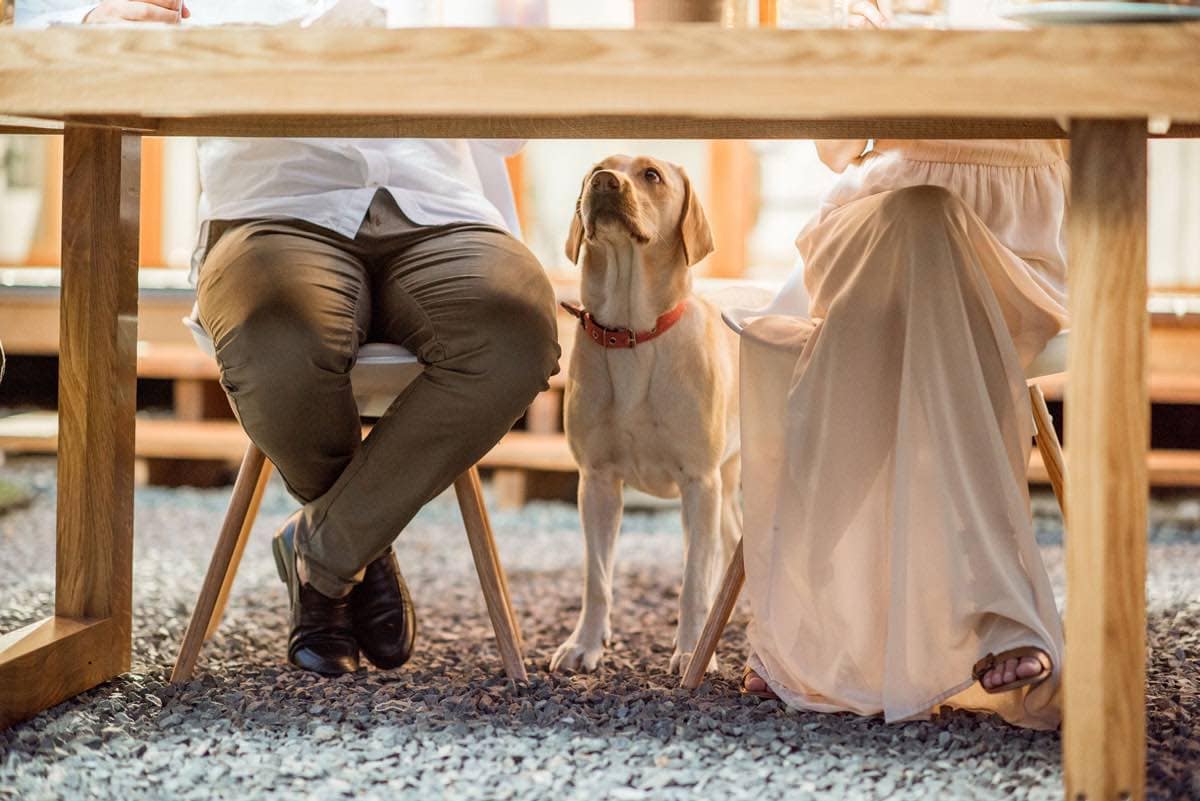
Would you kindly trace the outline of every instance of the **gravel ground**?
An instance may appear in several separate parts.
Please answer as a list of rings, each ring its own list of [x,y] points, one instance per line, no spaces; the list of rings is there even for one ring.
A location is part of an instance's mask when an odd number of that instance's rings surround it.
[[[677,513],[628,513],[619,550],[614,646],[601,672],[591,676],[548,675],[544,663],[575,622],[581,542],[575,510],[568,504],[534,504],[519,512],[493,514],[496,532],[526,637],[532,682],[518,689],[503,678],[453,499],[444,495],[423,512],[401,539],[398,550],[420,614],[419,652],[405,669],[324,680],[285,665],[285,601],[269,556],[269,535],[293,507],[277,482],[271,486],[238,579],[224,626],[203,652],[196,680],[176,689],[165,682],[229,495],[226,491],[140,489],[136,498],[134,671],[0,734],[0,799],[288,798],[671,799],[1060,799],[1060,736],[1012,729],[990,718],[957,712],[923,723],[886,725],[878,719],[796,712],[736,695],[737,670],[744,655],[744,617],[736,614],[723,647],[722,673],[694,695],[678,690],[667,672],[680,570]],[[1150,554],[1149,788],[1152,799],[1200,798],[1200,502],[1193,497],[1176,496],[1154,504]],[[0,632],[43,618],[52,608],[54,489],[52,460],[10,460],[3,477],[36,491],[34,504],[0,517]],[[1061,531],[1052,499],[1038,498],[1034,506],[1044,553],[1058,592],[1062,587]]]

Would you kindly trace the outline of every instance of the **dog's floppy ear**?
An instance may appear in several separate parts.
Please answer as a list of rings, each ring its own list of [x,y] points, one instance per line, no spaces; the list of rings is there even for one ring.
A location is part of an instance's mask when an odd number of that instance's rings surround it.
[[[711,229],[700,202],[697,198],[688,176],[681,166],[678,170],[684,186],[683,210],[679,226],[679,231],[687,267],[691,267],[713,252],[714,246]]]
[[[590,172],[583,180],[576,203],[565,248],[565,252],[572,264],[577,264],[584,235],[581,206],[583,192],[592,173]]]

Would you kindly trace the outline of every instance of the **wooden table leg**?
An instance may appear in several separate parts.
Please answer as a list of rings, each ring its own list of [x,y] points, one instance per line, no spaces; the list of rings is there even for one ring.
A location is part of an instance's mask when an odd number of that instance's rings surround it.
[[[133,516],[134,421],[136,393],[137,285],[140,137],[109,130],[67,126],[64,147],[64,194],[60,339],[56,591],[54,617],[0,637],[0,728],[13,724],[126,671],[131,659],[131,588]]]
[[[1063,749],[1067,801],[1121,801],[1145,798],[1145,585],[1148,421],[1149,413],[1145,359],[1148,324],[1146,260],[1147,186],[1146,120],[1075,120],[1071,126],[1072,187],[1069,226],[1071,337],[1065,415],[1068,445],[1067,495],[1072,524],[1066,540],[1067,598]]]

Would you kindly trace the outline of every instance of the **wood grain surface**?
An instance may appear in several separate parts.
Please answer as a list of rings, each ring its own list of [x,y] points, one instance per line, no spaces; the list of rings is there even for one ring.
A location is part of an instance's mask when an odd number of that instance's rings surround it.
[[[32,715],[129,669],[131,654],[134,420],[136,398],[137,270],[140,164],[140,139],[114,130],[68,128],[64,144],[63,248],[59,356],[59,414],[55,616],[0,639],[0,728]]]
[[[114,621],[51,617],[0,637],[0,730],[93,687],[125,670],[129,655],[112,646],[118,634]]]
[[[1067,798],[1091,801],[1143,800],[1145,773],[1145,575],[1148,487],[1145,455],[1149,444],[1149,405],[1146,386],[1147,300],[1147,152],[1144,120],[1092,121],[1072,122],[1072,181],[1068,241],[1071,258],[1069,300],[1072,325],[1065,407],[1067,454],[1067,504],[1071,517],[1066,544],[1067,586],[1063,748]]]
[[[58,496],[55,611],[59,616],[115,620],[113,648],[123,647],[128,660],[133,514],[134,417],[136,400],[137,274],[140,139],[112,131],[67,129],[64,145],[64,210],[59,367]]]
[[[1059,27],[1026,31],[908,30],[875,31],[728,29],[682,26],[640,30],[463,29],[309,29],[284,28],[0,30],[0,114],[48,118],[110,114],[145,118],[385,115],[473,120],[497,118],[575,120],[575,135],[597,136],[589,119],[812,120],[899,118],[992,118],[1054,120],[1068,116],[1097,118],[1169,116],[1183,122],[1200,122],[1200,24]],[[502,122],[495,134],[520,133]]]

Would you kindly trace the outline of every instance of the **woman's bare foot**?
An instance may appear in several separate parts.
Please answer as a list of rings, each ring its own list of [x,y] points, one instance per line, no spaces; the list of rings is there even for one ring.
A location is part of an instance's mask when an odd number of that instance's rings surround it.
[[[1050,672],[1049,666],[1050,662],[1049,657],[1044,653],[1039,651],[1037,656],[1030,655],[1026,656],[1014,657],[999,661],[978,680],[984,688],[993,692],[1004,691],[1007,685],[1013,685],[1029,679],[1034,679]]]
[[[764,679],[747,665],[744,671],[742,687],[743,693],[766,699],[778,699],[778,696],[771,689]]]

